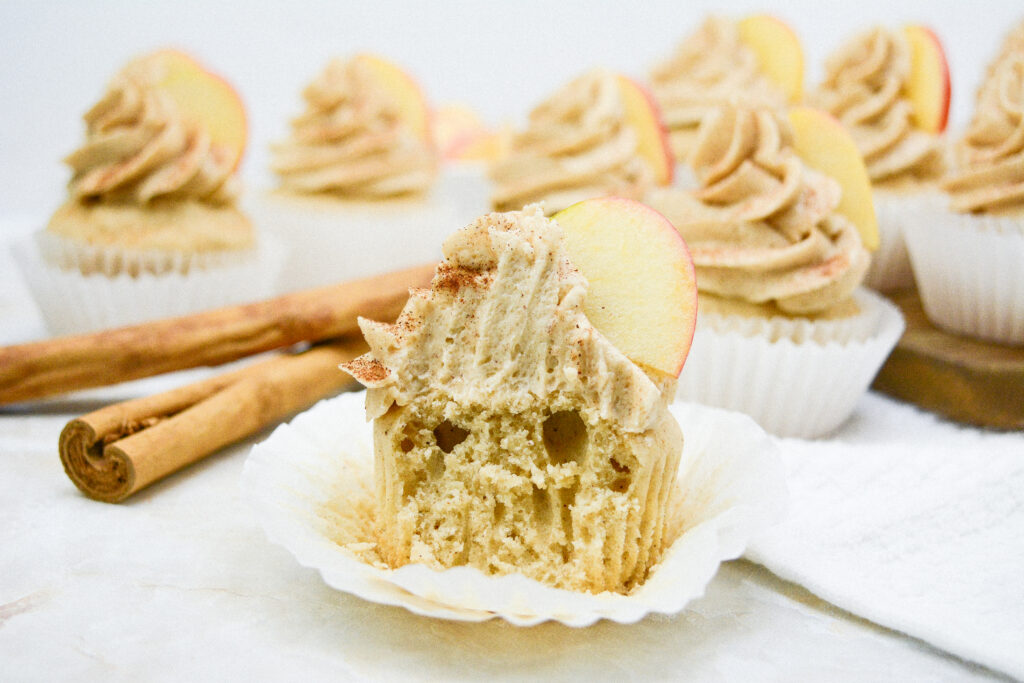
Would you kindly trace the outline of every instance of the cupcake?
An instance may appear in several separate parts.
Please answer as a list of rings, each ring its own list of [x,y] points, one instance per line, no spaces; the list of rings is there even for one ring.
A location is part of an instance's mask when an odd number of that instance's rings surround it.
[[[495,186],[490,202],[496,210],[517,210],[534,203],[542,203],[545,212],[550,215],[584,199],[611,195],[639,199],[650,187],[671,183],[674,163],[665,139],[659,111],[653,101],[635,81],[603,69],[595,69],[575,79],[531,111],[527,128],[513,136],[508,156],[491,166],[490,174]]]
[[[950,332],[1008,345],[1024,345],[1024,278],[1020,265],[1024,260],[1024,49],[1014,54],[1002,55],[990,78],[991,83],[983,87],[970,126],[955,147],[956,167],[941,181],[941,192],[921,198],[906,226],[907,245],[925,313],[934,324]]]
[[[919,26],[911,26],[900,32],[877,27],[852,38],[826,61],[826,77],[808,101],[831,113],[847,127],[863,157],[873,188],[879,228],[879,244],[866,280],[867,285],[882,291],[904,288],[914,283],[902,235],[903,225],[914,205],[909,199],[932,191],[945,166],[945,151],[938,134],[945,126],[949,100],[948,72],[939,42],[930,31]],[[917,93],[933,85],[927,96]]]
[[[767,15],[755,15],[739,21],[717,16],[708,17],[699,28],[679,45],[673,55],[652,70],[650,78],[654,95],[663,113],[674,155],[681,163],[688,158],[701,121],[708,112],[721,105],[739,103],[751,107],[781,107],[801,99],[803,79],[802,49],[794,33],[780,21]]]
[[[690,157],[701,184],[695,191],[669,190],[652,195],[648,201],[674,224],[689,246],[696,269],[701,306],[691,357],[680,378],[679,397],[750,413],[767,430],[782,436],[816,437],[833,430],[847,418],[903,330],[899,313],[882,299],[859,288],[871,260],[857,225],[838,208],[846,187],[809,167],[797,153],[805,136],[817,141],[813,148],[829,159],[848,158],[852,168],[862,163],[852,145],[828,148],[829,141],[841,139],[843,129],[825,114],[807,109],[791,122],[773,110],[731,106],[713,111],[703,122]],[[871,196],[861,169],[868,206]]]
[[[280,182],[278,188],[255,199],[254,217],[291,247],[282,278],[282,290],[309,288],[436,260],[441,227],[450,224],[452,209],[435,190],[440,161],[432,137],[429,108],[417,84],[396,66],[376,56],[360,55],[346,61],[333,60],[303,92],[306,110],[292,121],[290,138],[273,146],[272,169]]]
[[[65,159],[73,174],[68,186],[69,196],[30,245],[22,245],[24,272],[50,328],[55,333],[79,332],[122,325],[255,299],[271,294],[277,260],[265,246],[260,250],[252,223],[237,207],[239,185],[234,173],[246,141],[244,112],[235,91],[180,52],[163,51],[131,61],[111,82],[102,98],[84,116],[86,131],[84,144]]]
[[[666,522],[683,447],[683,435],[668,406],[675,378],[658,370],[645,371],[598,331],[584,310],[589,305],[588,281],[568,258],[569,244],[578,244],[579,235],[593,230],[593,221],[628,214],[632,222],[616,222],[618,235],[643,219],[624,199],[587,207],[565,214],[566,229],[577,233],[577,243],[536,206],[521,212],[488,214],[454,234],[444,244],[444,258],[429,290],[415,292],[395,325],[360,320],[371,352],[342,367],[367,387],[366,417],[372,420],[379,529],[378,549],[388,567],[397,568],[415,562],[438,570],[457,566],[470,566],[490,576],[517,573],[554,587],[591,592],[627,592],[644,582],[666,547]],[[679,281],[675,310],[694,305],[692,270],[671,270],[667,279]],[[673,370],[683,363],[692,327],[673,328],[667,361]],[[679,255],[672,263],[689,264],[684,247],[669,227],[673,243],[661,253]],[[589,226],[586,232],[575,227],[581,220]]]

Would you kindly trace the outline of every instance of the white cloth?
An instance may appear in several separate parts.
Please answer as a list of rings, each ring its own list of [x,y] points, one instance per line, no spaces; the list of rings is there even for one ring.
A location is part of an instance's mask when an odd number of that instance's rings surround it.
[[[960,427],[877,395],[869,395],[862,401],[855,417],[831,441],[780,440],[791,493],[790,515],[749,549],[747,555],[781,577],[802,585],[829,602],[876,623],[912,635],[952,654],[1024,679],[1024,433],[1003,433]]]

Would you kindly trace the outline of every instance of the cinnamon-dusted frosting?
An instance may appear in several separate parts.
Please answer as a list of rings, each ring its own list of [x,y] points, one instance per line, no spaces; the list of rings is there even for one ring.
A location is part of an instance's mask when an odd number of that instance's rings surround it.
[[[702,125],[690,160],[702,184],[694,192],[664,191],[651,196],[647,202],[664,213],[685,238],[696,268],[698,288],[704,293],[755,304],[772,304],[786,314],[816,315],[833,309],[848,299],[864,277],[870,258],[853,223],[835,212],[842,191],[835,181],[807,168],[791,147],[792,133],[786,120],[770,110],[723,107],[710,114]]]
[[[1024,210],[1024,52],[1003,59],[991,77],[991,88],[978,102],[974,117],[964,137],[958,144],[957,153],[961,166],[943,181],[942,186],[951,195],[951,207],[958,212],[991,212]]]
[[[566,258],[560,228],[535,206],[524,211],[485,215],[449,238],[430,290],[414,291],[395,325],[359,320],[371,352],[342,367],[367,386],[367,417],[374,420],[375,473],[380,534],[375,543],[392,568],[416,561],[436,569],[468,565],[488,574],[519,573],[555,586],[574,590],[627,592],[643,581],[663,552],[667,517],[683,444],[682,433],[667,407],[675,381],[661,379],[663,390],[597,331],[582,312],[588,283]]]
[[[811,96],[812,102],[836,116],[847,128],[864,158],[872,182],[928,180],[937,177],[943,171],[943,153],[937,138],[914,127],[911,122],[912,108],[904,93],[910,70],[910,48],[901,34],[880,27],[876,27],[853,38],[826,61],[826,77],[817,92]]]
[[[399,104],[379,82],[379,78],[362,59],[356,58],[347,61],[332,60],[321,74],[302,93],[308,109],[291,123],[292,131],[288,140],[273,147],[274,157],[271,167],[279,176],[282,189],[299,193],[327,193],[344,197],[383,198],[426,191],[435,180],[438,170],[438,157],[432,142],[419,136],[402,116]]]
[[[185,120],[175,103],[159,86],[166,64],[158,53],[134,60],[115,76],[101,100],[84,115],[87,130],[84,144],[64,160],[74,172],[68,187],[73,201],[104,202],[143,206],[155,200],[192,200],[218,205],[232,204],[238,195],[237,182],[232,175],[234,154],[213,143],[204,127]]]
[[[492,196],[492,204],[498,210],[519,209],[528,204],[543,201],[545,210],[549,215],[585,199],[610,195],[638,198],[654,183],[654,172],[639,155],[636,134],[628,124],[616,74],[598,69],[575,79],[530,112],[528,128],[514,136],[509,156],[493,165],[489,173],[497,186]]]
[[[708,17],[698,30],[681,43],[671,58],[654,68],[651,77],[654,94],[661,108],[676,158],[683,159],[688,156],[703,116],[718,106],[733,103],[751,107],[781,107],[786,105],[785,93],[761,73],[755,54],[741,42],[737,22],[721,17]]]

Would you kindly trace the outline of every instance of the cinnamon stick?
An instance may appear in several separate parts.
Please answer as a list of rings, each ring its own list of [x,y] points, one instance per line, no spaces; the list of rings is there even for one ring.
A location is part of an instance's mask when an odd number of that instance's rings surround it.
[[[407,300],[410,287],[427,287],[435,269],[431,264],[340,284],[286,295],[273,299],[113,330],[0,348],[0,404],[37,399],[75,390],[111,384],[192,367],[218,365],[253,354],[302,342],[337,338],[356,333],[358,315],[378,320],[395,320]]]
[[[304,353],[278,356],[251,366],[164,393],[108,406],[67,423],[59,438],[59,454],[66,473],[83,494],[100,501],[116,503],[168,475],[305,408],[319,400],[356,383],[337,367],[367,350],[364,340],[355,337],[310,349]]]

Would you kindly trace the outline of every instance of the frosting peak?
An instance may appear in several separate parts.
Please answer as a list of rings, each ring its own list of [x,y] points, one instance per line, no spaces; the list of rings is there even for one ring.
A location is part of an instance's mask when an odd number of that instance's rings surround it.
[[[579,201],[610,194],[638,199],[654,182],[654,172],[639,155],[637,137],[628,123],[616,74],[598,68],[569,83],[530,112],[528,128],[514,136],[509,156],[492,166],[491,175],[497,186],[492,198],[493,207],[500,210],[518,209],[535,202],[543,201],[545,211],[550,215]]]
[[[703,116],[718,106],[735,103],[751,107],[783,107],[787,101],[784,93],[761,72],[755,54],[742,43],[736,22],[722,17],[708,17],[698,30],[681,43],[671,58],[654,68],[651,75],[654,94],[660,106],[670,134],[671,145],[677,158],[685,158],[689,153]]]
[[[911,122],[912,108],[904,93],[910,73],[910,50],[905,39],[898,33],[877,27],[851,39],[826,61],[826,76],[818,91],[811,98],[814,103],[833,114],[846,126],[863,156],[871,180],[876,182],[900,179],[932,179],[942,172],[942,153],[937,138],[915,128]]]
[[[864,277],[870,258],[853,223],[835,212],[842,192],[837,182],[807,168],[792,148],[792,133],[787,122],[772,110],[723,107],[710,114],[702,124],[690,160],[700,180],[700,187],[691,192],[672,190],[652,195],[649,203],[668,217],[687,241],[696,269],[700,292],[755,304],[772,304],[786,314],[813,314],[823,312],[848,298]]]
[[[991,83],[981,93],[973,119],[964,137],[958,144],[957,154],[962,167],[943,182],[944,189],[950,193],[952,209],[960,212],[1018,210],[1024,209],[1024,52],[1002,56],[997,67],[990,77]]]
[[[64,160],[74,173],[68,187],[73,199],[81,200],[100,200],[144,204],[156,199],[190,199],[216,204],[232,203],[239,192],[232,174],[234,154],[212,142],[209,133],[201,126],[186,120],[171,97],[160,88],[166,66],[159,54],[134,59],[111,81],[104,96],[83,117],[87,127],[85,143]]]
[[[356,57],[348,61],[332,60],[325,69],[302,93],[308,109],[292,121],[292,134],[288,140],[275,146],[272,168],[278,175],[283,189],[301,193],[330,193],[347,196],[379,198],[426,191],[435,180],[438,169],[438,157],[431,142],[420,137],[403,118],[399,103],[380,85],[379,78],[365,62]]]

